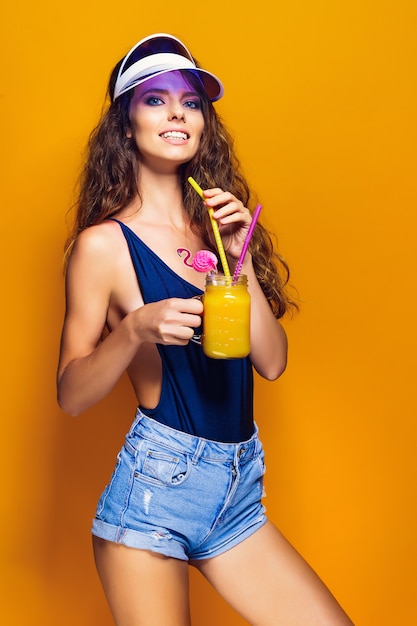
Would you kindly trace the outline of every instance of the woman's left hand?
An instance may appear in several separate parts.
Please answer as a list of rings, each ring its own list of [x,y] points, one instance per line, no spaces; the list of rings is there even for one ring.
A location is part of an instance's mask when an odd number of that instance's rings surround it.
[[[217,221],[222,239],[223,245],[227,254],[236,259],[238,259],[244,243],[252,218],[248,208],[232,194],[219,188],[213,188],[204,190],[204,200],[208,208],[213,208],[213,218]]]

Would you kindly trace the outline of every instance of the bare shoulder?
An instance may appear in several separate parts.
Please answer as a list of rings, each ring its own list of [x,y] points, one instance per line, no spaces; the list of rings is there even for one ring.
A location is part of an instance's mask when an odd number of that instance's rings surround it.
[[[110,328],[115,328],[123,317],[129,312],[144,304],[126,241],[120,226],[117,222],[109,220],[101,224],[89,227],[78,236],[71,254],[67,275],[67,298],[71,305],[78,304],[77,308],[85,307],[87,313],[96,307],[106,313],[107,323]]]
[[[100,224],[89,227],[80,233],[75,241],[73,250],[71,256],[78,255],[85,257],[90,261],[94,258],[98,258],[102,263],[107,258],[114,259],[114,253],[123,249],[123,239],[120,228],[117,223],[111,221],[107,221]]]
[[[99,277],[105,274],[109,277],[116,271],[121,258],[126,252],[126,244],[120,228],[117,223],[111,221],[89,227],[80,233],[74,243],[69,260],[67,276],[70,281],[72,276],[87,275]]]

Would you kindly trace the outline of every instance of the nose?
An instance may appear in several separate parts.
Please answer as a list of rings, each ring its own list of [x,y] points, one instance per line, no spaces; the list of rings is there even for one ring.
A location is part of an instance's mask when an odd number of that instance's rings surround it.
[[[170,107],[168,118],[169,120],[170,121],[175,119],[184,121],[185,123],[185,112],[183,107],[182,107],[180,102],[173,102]]]

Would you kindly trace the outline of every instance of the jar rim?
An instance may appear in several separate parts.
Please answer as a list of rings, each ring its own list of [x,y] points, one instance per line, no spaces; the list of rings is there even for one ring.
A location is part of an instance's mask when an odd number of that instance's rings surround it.
[[[227,276],[223,274],[218,273],[214,274],[208,274],[206,277],[206,286],[247,286],[247,274],[241,274],[235,278],[232,276]]]

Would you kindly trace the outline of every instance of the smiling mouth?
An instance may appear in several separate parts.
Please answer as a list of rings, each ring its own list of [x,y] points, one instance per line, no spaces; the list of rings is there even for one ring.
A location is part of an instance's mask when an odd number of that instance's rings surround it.
[[[186,140],[189,139],[189,135],[183,132],[179,131],[169,131],[162,133],[160,136],[163,138],[170,138],[182,140]]]

